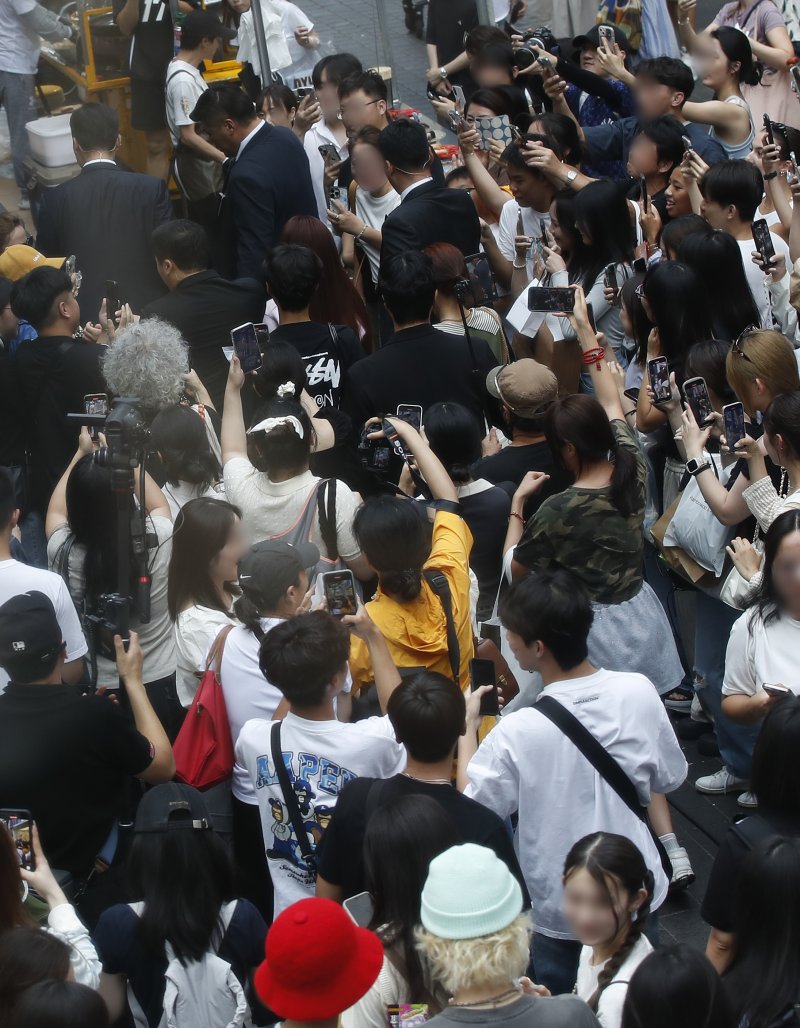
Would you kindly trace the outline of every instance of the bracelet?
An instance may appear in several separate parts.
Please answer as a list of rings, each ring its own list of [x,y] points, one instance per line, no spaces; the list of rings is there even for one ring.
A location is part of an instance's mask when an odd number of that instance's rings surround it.
[[[516,262],[512,262],[512,267],[517,270],[526,270],[528,264],[524,263],[522,265],[518,265]]]
[[[624,417],[628,417],[632,415],[637,413],[637,408],[632,408],[632,409],[626,412],[624,412]]]
[[[512,518],[517,518],[524,526],[525,522],[525,519],[523,515],[517,512],[512,510],[509,515],[509,523]]]
[[[367,230],[368,226],[365,224],[362,229],[355,237],[355,242],[359,242],[362,238]]]
[[[778,176],[778,171],[773,171],[763,175],[764,180],[767,181],[774,179]]]
[[[583,356],[583,363],[587,365],[596,364],[603,360],[605,356],[605,350],[602,346],[584,351]]]

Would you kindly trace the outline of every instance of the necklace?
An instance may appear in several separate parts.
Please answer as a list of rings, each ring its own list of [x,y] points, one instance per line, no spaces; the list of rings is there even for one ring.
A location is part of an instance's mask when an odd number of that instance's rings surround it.
[[[425,779],[412,775],[406,771],[402,771],[402,775],[411,780],[421,782],[427,784],[436,784],[451,785],[452,783],[450,779]]]
[[[498,995],[475,1001],[465,1002],[458,1002],[452,997],[449,1002],[450,1006],[466,1008],[470,1008],[486,1006],[496,1007],[505,1000],[519,995],[519,991],[515,986]]]

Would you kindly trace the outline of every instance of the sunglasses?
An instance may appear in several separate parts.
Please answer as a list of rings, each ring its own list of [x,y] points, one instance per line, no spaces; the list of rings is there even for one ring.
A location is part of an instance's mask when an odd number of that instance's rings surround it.
[[[731,345],[731,349],[734,354],[749,363],[753,363],[752,359],[746,354],[742,348],[742,344],[753,334],[759,330],[758,326],[750,325],[745,328]]]

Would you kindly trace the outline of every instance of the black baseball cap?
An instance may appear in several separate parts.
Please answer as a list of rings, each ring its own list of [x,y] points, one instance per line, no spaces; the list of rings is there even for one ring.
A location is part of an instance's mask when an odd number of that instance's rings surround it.
[[[572,47],[578,50],[588,47],[599,48],[601,44],[599,30],[599,26],[595,25],[585,33],[575,37],[572,41]],[[615,41],[623,51],[630,52],[630,44],[627,36],[618,26],[608,23],[604,27],[610,28],[614,31]]]
[[[187,35],[199,40],[220,38],[225,41],[231,41],[236,35],[236,31],[224,25],[214,13],[208,10],[193,10],[180,22],[182,31],[187,31]]]
[[[213,828],[211,814],[202,793],[189,785],[177,782],[170,782],[156,786],[145,793],[141,800],[137,809],[134,828],[135,833],[162,833],[175,830],[209,830]]]
[[[38,681],[51,673],[63,644],[63,637],[52,602],[46,594],[38,591],[15,595],[0,606],[0,665],[4,668],[12,682],[28,683]]]
[[[239,587],[257,603],[260,592],[260,583],[268,580],[276,585],[281,593],[297,582],[301,571],[315,567],[320,559],[319,549],[313,543],[300,543],[295,545],[280,539],[271,539],[261,541],[251,546],[239,562]]]

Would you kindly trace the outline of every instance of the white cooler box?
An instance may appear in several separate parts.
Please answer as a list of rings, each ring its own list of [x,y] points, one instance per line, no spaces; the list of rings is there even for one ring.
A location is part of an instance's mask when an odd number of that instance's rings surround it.
[[[33,157],[39,164],[53,168],[76,164],[69,124],[70,114],[63,114],[50,117],[46,117],[27,123],[26,128]]]

